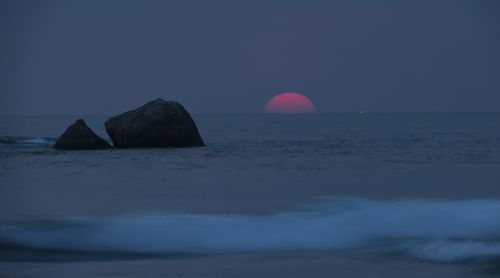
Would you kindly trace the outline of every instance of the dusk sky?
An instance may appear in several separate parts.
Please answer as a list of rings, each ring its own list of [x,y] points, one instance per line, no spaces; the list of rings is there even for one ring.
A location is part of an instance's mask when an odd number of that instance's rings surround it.
[[[309,97],[315,104],[319,112],[366,112],[489,111],[500,112],[500,1],[457,0],[443,1],[10,1],[2,0],[0,6],[0,115],[61,115],[114,114],[137,106],[157,97],[180,101],[191,113],[261,113],[267,101],[280,92],[299,92]]]

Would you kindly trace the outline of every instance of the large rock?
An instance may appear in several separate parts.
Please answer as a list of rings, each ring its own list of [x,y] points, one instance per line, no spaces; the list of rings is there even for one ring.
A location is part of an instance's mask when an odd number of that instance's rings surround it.
[[[70,150],[87,149],[85,150],[96,149],[103,149],[112,148],[112,146],[107,142],[94,133],[91,128],[87,126],[87,125],[83,119],[78,119],[66,129],[66,130],[57,140],[53,147],[59,149]]]
[[[204,143],[200,135],[195,123],[189,113],[185,110],[183,106],[177,102],[160,99],[156,99],[136,109],[108,119],[105,124],[108,133],[113,142],[115,147],[123,148],[144,147],[181,147],[204,146]]]

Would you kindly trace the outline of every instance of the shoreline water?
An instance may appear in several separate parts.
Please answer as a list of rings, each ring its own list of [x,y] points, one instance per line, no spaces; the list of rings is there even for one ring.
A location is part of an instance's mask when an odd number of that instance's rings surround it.
[[[104,258],[122,257],[157,257],[179,255],[206,255],[254,252],[324,251],[369,250],[382,254],[397,253],[410,259],[431,261],[442,263],[481,262],[500,259],[500,226],[497,222],[497,214],[500,210],[500,200],[448,201],[411,200],[399,201],[378,201],[358,199],[339,199],[310,205],[290,211],[264,215],[244,214],[135,214],[130,216],[89,218],[79,217],[0,223],[0,255],[6,259],[15,255],[21,261],[35,258],[32,254],[38,254],[39,258],[68,255],[73,256]]]
[[[350,277],[354,278],[369,277],[398,278],[403,277],[408,278],[433,277],[437,278],[446,277],[464,278],[481,277],[497,277],[499,272],[498,268],[486,265],[443,264],[409,261],[397,257],[385,258],[368,253],[350,252],[344,253],[298,252],[262,254],[241,254],[165,260],[159,259],[150,259],[118,261],[46,263],[10,263],[0,262],[0,277],[35,277],[39,278],[48,277],[52,278],[65,277],[70,273],[72,277],[135,277],[242,277],[291,277]]]
[[[400,253],[368,244],[359,249],[355,244],[346,248],[320,249],[326,252],[308,249],[281,248],[311,239],[318,239],[317,245],[326,246],[333,241],[345,243],[339,236],[341,229],[351,236],[364,230],[375,243],[394,247],[394,237],[404,238],[404,250],[419,250],[431,255],[444,255],[459,251],[496,250],[499,231],[493,219],[500,211],[496,206],[483,206],[481,202],[498,202],[500,198],[500,159],[500,117],[496,114],[364,115],[295,115],[292,122],[288,117],[270,115],[204,116],[195,119],[208,146],[189,149],[145,149],[65,152],[52,149],[51,143],[74,118],[70,117],[0,119],[0,223],[4,236],[25,235],[16,241],[25,245],[35,238],[46,243],[61,244],[69,241],[47,235],[47,224],[64,238],[77,239],[69,246],[92,245],[92,239],[111,243],[114,228],[125,242],[132,243],[138,224],[128,224],[117,230],[111,224],[137,216],[140,223],[153,215],[200,216],[202,222],[142,227],[144,238],[154,239],[151,233],[163,230],[163,235],[184,225],[187,245],[205,234],[229,238],[240,234],[238,227],[248,225],[247,241],[253,230],[262,246],[283,246],[240,255],[249,248],[236,249],[229,253],[188,257],[173,260],[140,254],[140,261],[131,253],[110,258],[93,253],[76,255],[75,261],[34,263],[2,261],[0,276],[19,276],[62,277],[64,273],[78,273],[82,276],[106,277],[114,274],[139,277],[183,274],[188,277],[215,277],[240,275],[274,277],[278,274],[291,277],[328,276],[339,272],[341,277],[407,277],[411,275],[418,277],[475,277],[488,274],[488,270],[498,264],[457,260],[451,264]],[[351,218],[354,210],[339,218],[324,211],[326,222],[314,217],[294,218],[307,205],[317,206],[322,203],[346,198],[376,205],[365,211],[372,216],[361,219]],[[98,134],[104,137],[103,118],[90,118],[89,123]],[[290,240],[284,243],[285,237],[269,238],[265,225],[276,225],[277,234],[287,234]],[[75,219],[88,219],[70,232],[58,228]],[[242,217],[228,227],[220,226],[213,218]],[[428,204],[417,209],[420,216],[410,213],[412,202]],[[445,241],[426,245],[412,240],[425,238]],[[292,233],[303,227],[317,227],[310,232]],[[66,256],[45,251],[37,257]],[[9,235],[6,228],[27,228]],[[451,216],[440,213],[450,205]],[[18,250],[17,256],[26,256],[27,249]],[[376,213],[383,206],[388,206],[387,213]],[[157,241],[175,240],[175,234]],[[472,234],[459,234],[470,229],[477,231]],[[219,228],[201,229],[199,225],[206,225]],[[3,258],[13,256],[4,250]],[[95,225],[100,220],[109,226]],[[143,247],[148,244],[136,242],[136,246]],[[283,264],[275,258],[287,258]],[[338,220],[349,221],[334,225]],[[216,242],[211,246],[224,246]]]

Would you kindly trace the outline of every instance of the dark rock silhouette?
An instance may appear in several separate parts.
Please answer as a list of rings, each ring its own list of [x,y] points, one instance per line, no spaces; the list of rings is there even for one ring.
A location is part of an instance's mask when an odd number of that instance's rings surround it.
[[[182,105],[177,102],[164,100],[159,98],[140,107],[109,119],[105,123],[106,129],[115,147],[122,148],[126,148],[143,147],[147,148],[160,147],[184,147],[205,146],[194,121],[191,116]]]
[[[66,129],[66,130],[57,140],[53,147],[57,149],[70,150],[80,150],[102,149],[113,148],[110,144],[93,132],[91,128],[87,126],[87,125],[83,119],[78,119]]]

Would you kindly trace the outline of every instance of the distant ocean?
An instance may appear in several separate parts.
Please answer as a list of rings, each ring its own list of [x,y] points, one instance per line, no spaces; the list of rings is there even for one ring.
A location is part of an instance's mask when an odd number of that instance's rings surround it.
[[[380,260],[420,263],[423,268],[437,265],[476,265],[491,267],[500,266],[500,113],[421,113],[365,114],[238,115],[193,115],[207,146],[198,148],[164,149],[122,149],[91,151],[56,151],[50,147],[66,127],[79,117],[73,116],[0,117],[0,277],[20,274],[22,264],[36,262],[38,267],[49,264],[56,268],[63,262],[123,262],[139,259],[194,261],[200,256],[223,258],[241,254],[288,254],[307,252],[336,255],[363,253]],[[88,116],[83,117],[98,134],[109,140],[103,125],[107,117]]]

